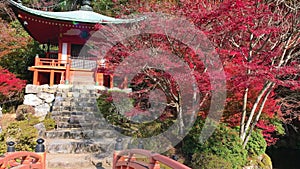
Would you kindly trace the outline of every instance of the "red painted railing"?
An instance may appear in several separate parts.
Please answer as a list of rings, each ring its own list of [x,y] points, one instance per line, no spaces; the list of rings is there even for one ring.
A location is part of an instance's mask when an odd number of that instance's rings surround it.
[[[22,151],[18,151],[20,152],[16,152],[6,153],[4,157],[2,158],[0,158],[0,169],[9,169],[7,168],[14,169],[30,169],[45,169],[45,153],[38,153]]]
[[[117,143],[115,149],[113,160],[113,169],[192,169],[170,158],[157,153],[154,153],[150,151],[142,149],[135,149],[122,150],[122,139],[117,139]],[[7,145],[7,152],[4,156],[0,157],[0,169],[46,169],[46,159],[45,146],[43,145],[44,141],[43,139],[38,139],[37,142],[38,144],[35,149],[35,153],[33,152],[29,152],[23,151],[15,152],[14,142],[9,142]],[[138,145],[142,148],[143,146]]]
[[[35,151],[37,152],[33,152],[21,151],[15,152],[14,142],[8,142],[7,145],[7,153],[0,157],[0,169],[45,169],[46,167],[46,156],[45,149],[44,144],[43,146],[44,141],[43,139],[39,139],[37,140],[38,146],[37,144]]]
[[[44,66],[59,67],[66,67],[67,62],[66,60],[52,59],[46,58],[42,58],[36,57],[35,60],[35,66]]]
[[[113,165],[113,169],[160,169],[162,165],[164,168],[183,169],[192,169],[170,158],[157,153],[154,153],[150,151],[142,149],[131,149],[129,150],[123,150],[119,152],[115,152],[114,157]]]
[[[139,149],[132,149],[122,150],[123,148],[122,140],[123,139],[119,138],[115,146],[115,150],[113,160],[113,169],[167,169],[165,168],[172,169],[191,169],[191,168],[170,158],[157,153],[154,153],[148,150],[141,149],[139,148],[143,148],[143,145],[141,141],[138,145]]]

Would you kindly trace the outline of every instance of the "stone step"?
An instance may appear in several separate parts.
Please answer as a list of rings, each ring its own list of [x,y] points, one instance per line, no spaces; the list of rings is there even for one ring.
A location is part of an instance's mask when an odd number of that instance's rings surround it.
[[[52,111],[52,116],[67,116],[76,115],[80,115],[85,116],[85,115],[89,116],[94,115],[94,113],[90,111],[86,112],[82,111],[78,111],[74,110],[72,111],[66,110],[62,110],[64,111]]]
[[[95,82],[93,78],[81,77],[77,77],[76,80],[73,81],[73,85],[83,85],[81,86],[90,85],[95,85]]]
[[[90,138],[94,137],[94,131],[92,130],[73,129],[66,129],[62,130],[62,129],[60,130],[54,130],[45,132],[45,135],[46,139],[79,139]]]
[[[93,107],[96,105],[94,104],[98,102],[96,100],[97,98],[95,97],[84,97],[80,98],[74,98],[67,101],[62,100],[62,101],[55,102],[54,106],[60,107],[65,106],[82,106],[83,103],[85,107],[86,106]]]
[[[112,130],[113,128],[111,124],[105,121],[99,120],[98,120],[94,123],[93,130],[100,130],[105,129]]]
[[[77,90],[79,91],[68,92],[68,97],[72,97],[73,99],[76,98],[74,99],[79,98],[97,98],[98,95],[96,91],[85,91]]]
[[[112,167],[112,156],[104,157],[100,158],[96,156],[91,157],[91,154],[47,154],[47,159],[46,157],[47,165],[47,169],[96,169],[111,169]]]
[[[82,129],[87,130],[91,129],[92,131],[92,129],[96,130],[107,129],[111,129],[111,125],[105,122],[100,122],[86,123],[74,124],[70,124],[66,122],[59,122],[55,125],[57,125],[57,129]]]
[[[56,93],[57,96],[60,96],[61,101],[69,101],[70,99],[77,98],[95,98],[99,95],[98,94],[97,90],[76,90],[76,91],[60,92]]]
[[[49,131],[45,132],[45,138],[48,139],[80,139],[97,138],[95,139],[104,138],[115,138],[117,137],[117,133],[113,130],[107,129],[87,130],[80,129],[76,128],[72,129],[61,129]]]
[[[118,133],[114,130],[108,129],[96,129],[98,130],[94,130],[94,138],[98,139],[99,138],[116,138],[118,137]]]
[[[95,116],[93,114],[77,115],[78,114],[74,115],[72,115],[72,114],[68,116],[64,115],[60,115],[52,116],[52,118],[56,121],[63,122],[67,122],[71,124],[75,123],[88,122],[95,121]]]
[[[66,122],[57,122],[56,124],[58,129],[61,128],[59,129],[66,128],[64,129],[72,128],[76,128],[89,129],[93,129],[93,128],[95,124],[95,123],[90,122],[90,123],[85,122],[81,123],[73,123],[73,124]]]
[[[59,126],[64,125],[66,124],[59,124],[62,123],[76,124],[80,124],[93,123],[94,125],[98,125],[98,122],[100,126],[107,125],[108,123],[104,120],[95,116],[81,116],[76,117],[68,116],[52,116],[52,118],[57,122],[55,123]],[[98,126],[95,128],[99,128]]]
[[[88,153],[104,153],[108,151],[112,151],[113,146],[115,143],[115,139],[111,138],[103,138],[101,139],[47,139],[46,142],[46,149],[47,153],[64,154],[70,154],[75,153],[73,154]]]
[[[47,154],[47,159],[46,157],[47,163],[47,168],[50,169],[64,169],[78,169],[85,168],[96,169],[96,165],[95,167],[90,160],[90,155],[88,154]]]
[[[53,106],[52,108],[52,112],[55,111],[59,112],[66,111],[78,111],[93,112],[97,112],[99,110],[97,106],[90,107],[84,106],[74,106],[68,105],[70,106]]]
[[[77,106],[75,107],[71,107],[71,110],[79,111],[92,112],[98,112],[98,110],[99,110],[97,106],[91,107],[79,106],[81,107]]]
[[[94,84],[92,85],[73,85],[72,89],[71,87],[69,91],[70,91],[74,92],[79,91],[87,92],[90,91],[88,92],[95,91],[95,89],[96,89]]]

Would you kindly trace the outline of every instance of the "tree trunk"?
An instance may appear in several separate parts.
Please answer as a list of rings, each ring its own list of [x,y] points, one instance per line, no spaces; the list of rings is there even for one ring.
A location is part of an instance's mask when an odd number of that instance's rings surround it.
[[[254,104],[252,108],[249,116],[247,120],[247,122],[245,126],[244,131],[241,136],[242,141],[244,142],[250,126],[254,115],[258,105],[259,105],[261,99],[265,94],[266,92],[270,87],[272,83],[268,81],[269,82],[266,82],[263,88],[258,95]]]
[[[247,134],[247,135],[243,143],[243,148],[245,148],[249,140],[253,130],[257,123],[260,117],[263,110],[265,104],[272,90],[275,85],[273,82],[271,86],[268,90],[264,97],[262,102],[260,106],[260,108],[254,120],[254,122],[253,122],[249,131]]]

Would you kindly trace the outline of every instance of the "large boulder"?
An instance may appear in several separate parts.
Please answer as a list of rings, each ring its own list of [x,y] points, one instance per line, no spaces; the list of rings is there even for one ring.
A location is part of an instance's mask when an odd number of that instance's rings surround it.
[[[243,169],[273,169],[271,158],[266,154],[262,154],[262,155],[256,157],[249,161],[250,165],[243,167]]]
[[[51,87],[47,86],[49,87],[45,86],[43,87],[41,87],[41,91],[48,93],[54,94],[56,91],[57,87]]]
[[[44,102],[51,103],[53,102],[55,97],[54,98],[54,94],[43,92],[41,92],[37,94],[38,97],[44,100],[46,101]]]
[[[42,104],[43,102],[40,98],[33,94],[28,94],[26,95],[25,95],[23,104],[32,106],[36,106]]]
[[[35,107],[35,116],[39,117],[41,119],[39,120],[44,120],[48,112],[50,112],[50,105],[46,103],[39,105]]]
[[[39,92],[39,87],[36,85],[28,84],[27,86],[26,84],[25,93],[28,94],[35,94]]]
[[[46,128],[44,124],[43,123],[39,123],[33,126],[38,130],[38,133],[39,137],[43,137],[45,132],[46,132]]]
[[[19,120],[24,120],[26,117],[26,115],[30,114],[34,115],[35,114],[35,110],[32,106],[28,105],[26,105],[22,104],[24,105],[19,105],[16,111],[16,120],[21,121]]]
[[[44,85],[40,85],[39,88],[43,89],[51,87],[47,84],[42,84]]]

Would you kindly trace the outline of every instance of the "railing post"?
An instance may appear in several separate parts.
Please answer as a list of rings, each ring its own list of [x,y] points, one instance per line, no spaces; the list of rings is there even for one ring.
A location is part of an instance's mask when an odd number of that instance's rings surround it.
[[[141,140],[140,140],[138,145],[138,149],[144,149],[143,141]]]
[[[117,142],[115,146],[115,151],[119,151],[123,150],[123,144],[122,143],[123,139],[121,138],[119,138],[116,140]]]
[[[96,68],[95,73],[95,77],[94,75],[95,81],[95,85],[98,86],[99,84],[98,79],[98,75],[97,71],[98,73],[97,69],[99,68]]]
[[[39,60],[39,56],[40,55],[36,54],[35,59],[35,66],[39,66],[40,58]]]
[[[35,152],[40,155],[42,160],[41,161],[42,165],[42,169],[45,169],[46,167],[46,160],[45,145],[43,144],[44,142],[44,140],[40,138],[36,141],[37,143],[37,144],[35,148]]]
[[[61,75],[60,84],[64,84],[65,83],[64,76],[64,72],[61,72]]]
[[[117,138],[115,146],[115,150],[113,156],[113,163],[112,167],[114,167],[111,169],[115,169],[116,166],[115,166],[118,159],[117,160],[118,154],[122,149],[123,151],[123,144],[122,143],[123,139],[121,138]]]
[[[132,149],[132,143],[130,141],[127,146],[127,149]]]
[[[65,84],[69,84],[70,78],[70,67],[71,61],[70,56],[67,57],[66,70],[66,77]]]
[[[13,152],[15,152],[15,145],[14,147],[15,143],[13,141],[9,141],[8,143],[7,141],[7,151],[8,153]]]
[[[44,143],[44,140],[40,138],[40,139],[37,140],[37,144],[35,148],[35,152],[37,153],[41,153],[45,152],[45,147],[43,143]]]

